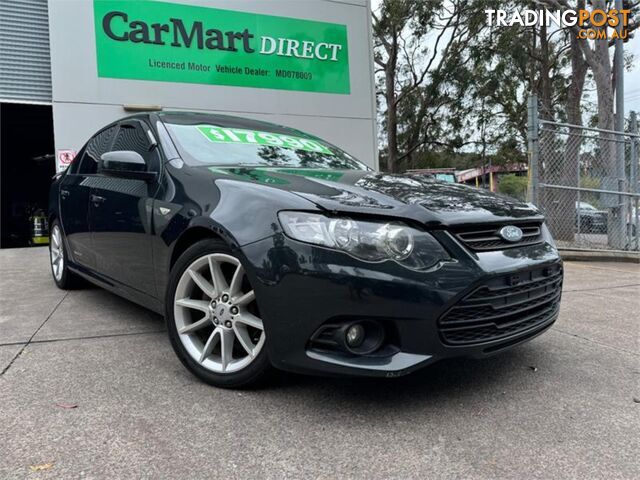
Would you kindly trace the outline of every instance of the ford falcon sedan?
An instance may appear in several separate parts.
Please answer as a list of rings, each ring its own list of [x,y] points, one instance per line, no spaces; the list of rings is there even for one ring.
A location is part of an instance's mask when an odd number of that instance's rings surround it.
[[[240,387],[258,382],[273,368],[301,373],[396,377],[449,357],[482,357],[499,353],[538,336],[555,322],[559,309],[563,271],[558,251],[539,211],[534,206],[464,185],[441,182],[430,177],[394,175],[373,171],[344,151],[319,138],[291,128],[241,118],[195,113],[164,112],[133,115],[102,128],[83,147],[67,171],[57,176],[50,190],[51,266],[54,282],[65,290],[87,280],[165,316],[170,343],[184,366],[203,381],[221,387]]]

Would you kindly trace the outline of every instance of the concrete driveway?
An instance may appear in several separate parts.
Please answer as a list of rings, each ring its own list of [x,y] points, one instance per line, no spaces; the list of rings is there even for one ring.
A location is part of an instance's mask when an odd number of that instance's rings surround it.
[[[508,353],[482,361],[462,360],[443,362],[408,377],[394,380],[330,379],[280,374],[268,388],[256,391],[226,391],[208,387],[191,376],[173,355],[160,317],[97,288],[66,293],[56,289],[50,276],[46,249],[0,250],[0,479],[9,478],[367,478],[636,478],[640,477],[640,266],[628,264],[566,263],[566,280],[560,319],[550,332]]]

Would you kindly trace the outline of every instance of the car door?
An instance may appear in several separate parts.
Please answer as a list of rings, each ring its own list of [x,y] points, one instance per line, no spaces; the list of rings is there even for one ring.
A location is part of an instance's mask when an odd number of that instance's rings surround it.
[[[96,254],[97,270],[102,274],[120,283],[151,296],[156,296],[152,252],[152,208],[153,200],[158,188],[158,182],[148,182],[141,180],[106,176],[99,173],[90,193],[89,214],[93,246]],[[160,173],[160,155],[156,144],[150,141],[150,129],[146,124],[138,120],[129,120],[121,123],[110,151],[135,151],[144,158],[148,170]]]
[[[96,259],[93,247],[89,225],[89,200],[91,192],[91,184],[97,172],[97,162],[101,155],[110,149],[117,130],[117,126],[111,126],[102,130],[93,136],[79,153],[78,158],[63,177],[60,188],[60,203],[61,221],[72,259],[75,264],[93,269],[96,265]]]

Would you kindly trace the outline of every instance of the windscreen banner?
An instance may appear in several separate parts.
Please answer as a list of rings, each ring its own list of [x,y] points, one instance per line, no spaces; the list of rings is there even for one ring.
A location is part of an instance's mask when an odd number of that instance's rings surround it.
[[[110,78],[205,84],[340,94],[350,94],[347,30],[346,25],[212,8],[145,0],[130,1],[114,0],[94,0],[94,11],[98,76]]]

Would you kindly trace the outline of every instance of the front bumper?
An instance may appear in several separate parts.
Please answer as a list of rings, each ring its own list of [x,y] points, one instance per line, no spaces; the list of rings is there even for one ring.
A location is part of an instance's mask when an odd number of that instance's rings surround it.
[[[500,251],[470,252],[446,232],[433,232],[456,260],[432,272],[415,272],[389,262],[382,264],[366,264],[341,253],[294,241],[280,234],[243,247],[241,252],[247,263],[247,272],[252,281],[268,337],[268,352],[275,367],[288,371],[337,375],[400,376],[440,359],[463,356],[480,357],[492,355],[530,339],[548,329],[558,316],[557,308],[541,319],[502,335],[475,339],[470,343],[451,342],[443,333],[443,320],[450,310],[483,285],[500,286],[503,278],[517,278],[533,282],[546,269],[555,269],[562,276],[561,261],[555,248],[547,243]],[[371,319],[391,326],[393,347],[368,356],[356,356],[315,348],[309,341],[319,327],[328,322],[358,320]],[[521,320],[513,317],[509,322]]]

